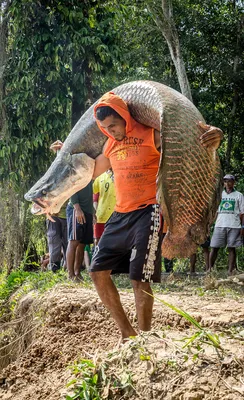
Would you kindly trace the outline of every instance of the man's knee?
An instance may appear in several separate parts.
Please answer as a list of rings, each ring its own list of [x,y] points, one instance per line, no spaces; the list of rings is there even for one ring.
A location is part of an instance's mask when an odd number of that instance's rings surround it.
[[[68,249],[71,250],[75,250],[79,244],[80,242],[76,240],[69,240],[68,245]]]
[[[213,254],[217,254],[219,250],[219,248],[213,247],[212,246],[210,254],[212,255]]]
[[[109,278],[110,278],[111,270],[106,270],[104,271],[91,271],[89,274],[92,280],[95,285],[100,284],[102,284],[103,281]]]
[[[131,280],[132,286],[135,291],[143,290],[146,291],[150,291],[151,293],[151,287],[149,282],[144,282],[133,280]]]
[[[93,283],[96,283],[97,279],[97,272],[91,272],[89,273],[91,280],[92,278]]]

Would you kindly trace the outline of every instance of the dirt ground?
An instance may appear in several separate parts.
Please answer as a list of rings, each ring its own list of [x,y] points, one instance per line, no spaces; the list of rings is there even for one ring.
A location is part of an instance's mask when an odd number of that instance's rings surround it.
[[[155,300],[152,333],[143,334],[119,347],[119,333],[109,314],[102,305],[94,290],[88,289],[81,285],[57,287],[41,296],[34,291],[21,299],[15,318],[22,322],[22,339],[25,349],[22,355],[0,372],[0,399],[5,400],[52,400],[65,399],[68,393],[71,397],[76,385],[67,388],[66,384],[74,378],[72,371],[68,366],[81,359],[93,360],[98,370],[102,368],[105,376],[100,384],[103,388],[101,398],[122,399],[132,399],[199,400],[203,399],[216,400],[237,400],[244,398],[244,316],[243,297],[212,295],[190,292],[183,289],[165,294],[156,294],[157,297],[186,311],[198,321],[205,330],[218,334],[222,350],[217,350],[206,343],[203,337],[195,340],[188,348],[182,348],[185,342],[179,340],[191,336],[198,331],[190,323],[160,302]],[[121,291],[121,300],[131,320],[136,328],[136,319],[133,294],[127,291]],[[27,332],[23,322],[27,315],[29,322]]]

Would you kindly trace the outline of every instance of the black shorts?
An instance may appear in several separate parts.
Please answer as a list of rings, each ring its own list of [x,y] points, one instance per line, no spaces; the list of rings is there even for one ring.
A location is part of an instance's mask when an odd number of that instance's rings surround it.
[[[160,282],[161,278],[161,257],[162,229],[161,224],[162,220],[158,205],[150,205],[142,209],[137,210],[127,213],[122,213],[114,212],[106,224],[104,232],[95,250],[90,268],[91,272],[108,270],[112,270],[113,273],[128,273],[131,280],[146,282]]]
[[[87,213],[83,211],[85,216],[86,221],[87,222],[83,224],[79,224],[77,221],[75,213],[75,210],[69,203],[66,209],[67,220],[68,230],[68,240],[78,240],[80,243],[85,244],[89,244],[93,243],[93,215]]]
[[[207,237],[206,241],[202,244],[200,246],[203,248],[209,248],[210,246],[210,237],[211,236]]]

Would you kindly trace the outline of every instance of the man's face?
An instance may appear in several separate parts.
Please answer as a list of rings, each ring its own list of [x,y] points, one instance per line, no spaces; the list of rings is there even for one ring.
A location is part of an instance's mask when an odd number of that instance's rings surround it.
[[[235,182],[233,179],[224,179],[224,186],[226,190],[227,191],[232,190],[234,186]]]
[[[99,121],[99,122],[101,126],[109,135],[113,136],[115,140],[120,141],[124,140],[123,139],[126,135],[126,123],[124,119],[111,115],[111,116],[106,117],[103,121]]]

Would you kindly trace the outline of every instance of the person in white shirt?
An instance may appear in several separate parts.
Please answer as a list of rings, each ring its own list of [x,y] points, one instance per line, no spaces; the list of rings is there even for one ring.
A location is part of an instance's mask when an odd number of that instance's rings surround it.
[[[239,192],[234,189],[235,181],[235,176],[228,174],[224,176],[224,186],[225,188],[222,193],[222,198],[217,213],[217,217],[213,234],[210,245],[212,249],[210,253],[210,270],[212,269],[217,258],[219,248],[227,246],[229,255],[228,256],[228,274],[232,275],[236,266],[236,247],[241,247],[244,234],[244,196]]]

